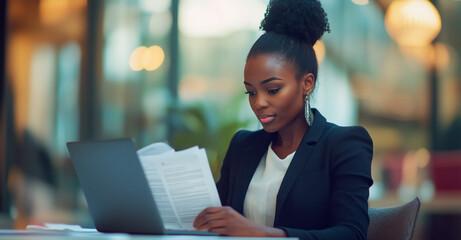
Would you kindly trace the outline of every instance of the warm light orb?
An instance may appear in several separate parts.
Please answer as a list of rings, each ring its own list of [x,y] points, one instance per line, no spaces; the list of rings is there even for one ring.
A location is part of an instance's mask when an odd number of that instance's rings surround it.
[[[314,45],[313,47],[317,57],[318,64],[319,64],[324,60],[326,52],[324,43],[320,40],[318,40]]]
[[[414,157],[416,158],[418,167],[420,168],[424,168],[424,167],[428,166],[428,165],[430,161],[430,152],[425,148],[421,148],[415,152]]]
[[[129,64],[130,64],[130,68],[135,71],[142,71],[140,70],[144,69],[144,56],[147,49],[145,46],[141,46],[143,47],[139,47],[134,50],[130,57]]]
[[[39,11],[40,21],[42,24],[49,25],[57,24],[61,22],[72,14],[85,8],[87,4],[86,0],[41,0],[39,4]]]
[[[144,55],[144,68],[148,71],[153,71],[160,67],[164,61],[165,55],[161,47],[157,46],[150,46],[146,51]]]
[[[162,48],[158,46],[152,46],[148,48],[144,46],[135,49],[131,55],[129,60],[130,68],[135,71],[140,71],[144,69],[148,71],[153,71],[160,67],[164,60],[165,56],[164,52]]]
[[[434,44],[434,57],[433,62],[437,69],[441,70],[447,68],[454,59],[452,59],[453,56],[449,53],[454,53],[455,51],[452,47],[448,45],[441,42],[438,42]]]
[[[439,13],[432,3],[427,0],[394,0],[387,9],[385,17],[385,23],[386,29],[389,34],[399,45],[406,46],[425,46],[431,43],[439,33],[441,29],[441,19]]]

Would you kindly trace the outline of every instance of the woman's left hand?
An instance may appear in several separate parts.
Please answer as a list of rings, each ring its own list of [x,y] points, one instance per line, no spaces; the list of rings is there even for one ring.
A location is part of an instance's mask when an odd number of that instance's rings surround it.
[[[282,237],[287,235],[283,230],[279,229],[260,226],[251,222],[231,207],[226,206],[224,207],[211,207],[207,208],[200,213],[198,215],[195,219],[193,226],[199,230],[204,230],[221,234],[221,235],[236,236],[261,237],[278,236]]]

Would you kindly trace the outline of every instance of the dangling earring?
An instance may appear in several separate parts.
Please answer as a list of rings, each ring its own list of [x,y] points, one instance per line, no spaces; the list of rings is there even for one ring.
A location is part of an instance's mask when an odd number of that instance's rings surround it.
[[[313,120],[313,114],[311,110],[309,98],[310,98],[308,93],[305,98],[305,117],[306,121],[309,126],[312,126]]]

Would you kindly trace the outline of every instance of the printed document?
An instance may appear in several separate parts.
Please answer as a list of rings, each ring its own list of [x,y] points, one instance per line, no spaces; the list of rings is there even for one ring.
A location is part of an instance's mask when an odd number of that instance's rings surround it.
[[[208,207],[217,206],[221,206],[219,196],[210,169],[205,150],[194,147],[180,151],[176,151],[165,143],[154,143],[138,151],[138,155],[145,173],[156,204],[166,229],[179,229],[192,230],[194,229],[192,225],[195,218],[201,211]]]

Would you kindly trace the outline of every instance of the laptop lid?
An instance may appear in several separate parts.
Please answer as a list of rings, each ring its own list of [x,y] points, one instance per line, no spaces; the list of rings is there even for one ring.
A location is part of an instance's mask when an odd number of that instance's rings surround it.
[[[139,234],[164,234],[164,229],[163,224],[141,165],[137,155],[135,147],[131,139],[118,139],[116,140],[73,142],[67,143],[70,156],[85,196],[91,216],[93,219],[96,229],[101,232],[121,232]]]

